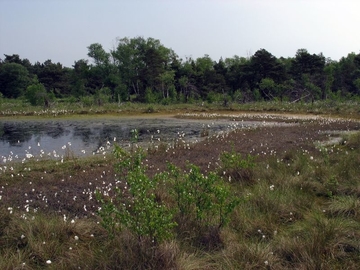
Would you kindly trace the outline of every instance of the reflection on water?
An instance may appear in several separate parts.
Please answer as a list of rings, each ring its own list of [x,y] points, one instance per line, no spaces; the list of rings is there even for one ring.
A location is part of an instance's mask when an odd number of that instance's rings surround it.
[[[129,145],[132,129],[137,129],[139,134],[139,143],[148,143],[152,141],[171,142],[179,138],[179,134],[184,135],[184,139],[188,141],[192,141],[200,139],[200,134],[205,130],[210,134],[212,134],[238,127],[239,122],[232,122],[228,120],[194,120],[170,118],[143,118],[95,117],[82,120],[57,119],[55,120],[33,120],[29,121],[21,120],[0,121],[0,164],[13,159],[23,159],[27,157],[38,156],[44,156],[61,157],[70,152],[76,156],[96,154],[100,148],[107,148],[115,142],[123,146]],[[242,126],[257,125],[253,122],[245,123],[241,122]]]

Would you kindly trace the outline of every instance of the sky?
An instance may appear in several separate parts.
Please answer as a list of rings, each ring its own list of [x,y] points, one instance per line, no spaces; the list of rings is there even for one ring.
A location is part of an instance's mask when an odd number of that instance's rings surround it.
[[[265,49],[277,57],[294,57],[298,49],[305,48],[312,54],[321,54],[336,61],[352,52],[360,53],[360,0],[153,0],[0,0],[0,59],[4,59],[4,55],[18,54],[22,59],[27,58],[32,63],[50,60],[55,63],[59,62],[70,68],[76,60],[87,59],[88,46],[93,43],[100,43],[107,52],[116,47],[116,40],[123,37],[134,38],[138,36],[157,39],[166,47],[172,49],[181,58],[191,57],[195,59],[207,54],[215,61],[235,56],[248,57],[260,49]]]

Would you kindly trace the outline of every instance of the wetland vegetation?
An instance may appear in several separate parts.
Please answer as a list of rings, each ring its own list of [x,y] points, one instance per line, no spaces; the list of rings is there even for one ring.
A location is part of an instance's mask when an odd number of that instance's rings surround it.
[[[310,115],[267,113],[206,112],[193,110],[177,116],[185,118],[230,119],[235,123],[246,120],[269,123],[288,123],[284,125],[239,126],[227,132],[210,134],[203,132],[201,141],[193,142],[186,141],[185,133],[172,143],[138,144],[138,133],[132,132],[131,148],[117,148],[115,154],[105,147],[99,155],[80,158],[69,153],[61,159],[30,158],[23,162],[8,162],[1,165],[0,216],[0,269],[7,269],[170,269],[356,269],[360,262],[359,189],[360,146],[359,123],[357,117],[345,118]],[[324,145],[320,142],[331,140],[335,136],[342,138],[337,144]],[[252,104],[258,108],[264,104]],[[341,133],[350,130],[355,133]]]
[[[3,126],[6,122],[28,123],[32,122],[81,121],[85,119],[158,118],[171,117],[175,121],[225,121],[231,128],[213,131],[206,124],[194,133],[196,140],[190,140],[189,132],[180,126],[172,140],[153,140],[152,136],[165,133],[166,126],[154,127],[147,142],[143,140],[143,123],[125,130],[127,147],[111,132],[99,133],[102,140],[94,155],[79,156],[75,150],[87,151],[75,141],[67,140],[60,144],[62,149],[43,150],[43,140],[27,146],[24,157],[18,158],[16,153],[1,153],[0,174],[0,269],[291,269],[357,269],[360,264],[360,100],[360,54],[351,53],[337,62],[301,48],[293,58],[277,58],[263,48],[249,58],[235,57],[214,61],[207,55],[197,59],[181,59],[157,40],[138,37],[119,39],[114,49],[107,53],[98,42],[90,45],[88,55],[93,61],[80,59],[70,68],[47,61],[33,64],[17,55],[7,55],[0,62],[0,136],[15,144],[21,140]],[[41,127],[36,127],[38,135],[45,132]]]

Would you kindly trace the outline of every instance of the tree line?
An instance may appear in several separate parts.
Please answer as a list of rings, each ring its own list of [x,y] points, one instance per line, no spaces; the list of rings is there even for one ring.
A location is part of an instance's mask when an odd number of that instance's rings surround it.
[[[50,60],[40,63],[31,64],[28,59],[21,59],[18,54],[6,55],[4,59],[0,59],[0,96],[7,98],[26,98],[31,104],[48,106],[51,101],[57,99],[67,99],[75,102],[79,100],[100,105],[107,102],[117,102],[132,101],[167,104],[193,102],[197,100],[212,102],[223,102],[224,106],[230,102],[246,102],[266,100],[295,101],[311,101],[329,99],[347,99],[360,96],[360,54],[351,53],[337,61],[327,58],[322,54],[312,54],[305,49],[298,49],[294,57],[276,57],[264,49],[260,49],[248,58],[236,56],[215,61],[208,55],[194,59],[190,57],[182,59],[171,49],[164,46],[159,40],[152,38],[135,37],[118,39],[113,49],[106,52],[101,44],[94,43],[87,47],[89,60],[85,59],[76,60],[71,68],[65,67],[60,63],[54,63]]]

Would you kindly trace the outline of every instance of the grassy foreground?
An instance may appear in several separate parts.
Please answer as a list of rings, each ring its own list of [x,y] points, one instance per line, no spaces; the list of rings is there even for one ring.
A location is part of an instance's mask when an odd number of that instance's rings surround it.
[[[217,269],[357,269],[360,264],[360,134],[355,134],[343,139],[340,145],[319,148],[315,154],[303,149],[289,151],[255,160],[253,166],[246,166],[253,161],[235,163],[222,161],[211,171],[221,177],[222,184],[231,189],[232,193],[239,199],[237,206],[232,211],[226,226],[218,227],[198,226],[174,212],[174,219],[178,224],[172,228],[171,235],[164,241],[156,243],[145,237],[141,239],[128,228],[124,228],[111,235],[101,224],[103,220],[97,214],[81,217],[69,216],[49,211],[27,211],[26,207],[14,207],[2,205],[0,209],[0,269]],[[79,172],[84,173],[83,177],[91,177],[91,171],[87,175],[87,170],[99,165],[107,176],[115,177],[111,168],[118,162],[113,156],[105,160],[78,160],[70,159],[61,164],[61,169],[53,162],[33,164],[31,174],[25,168],[31,165],[14,165],[11,171],[2,172],[0,197],[11,196],[11,191],[6,191],[17,181],[16,174],[25,174],[24,184],[29,181],[28,177],[35,181],[38,174],[38,181],[58,181],[65,175]],[[170,181],[156,190],[157,198],[168,205],[170,209],[175,209],[176,205],[168,193],[174,183]],[[45,170],[56,172],[48,179],[40,172]],[[227,156],[231,160],[233,156],[229,152]],[[150,152],[146,158],[150,160],[152,156]]]

